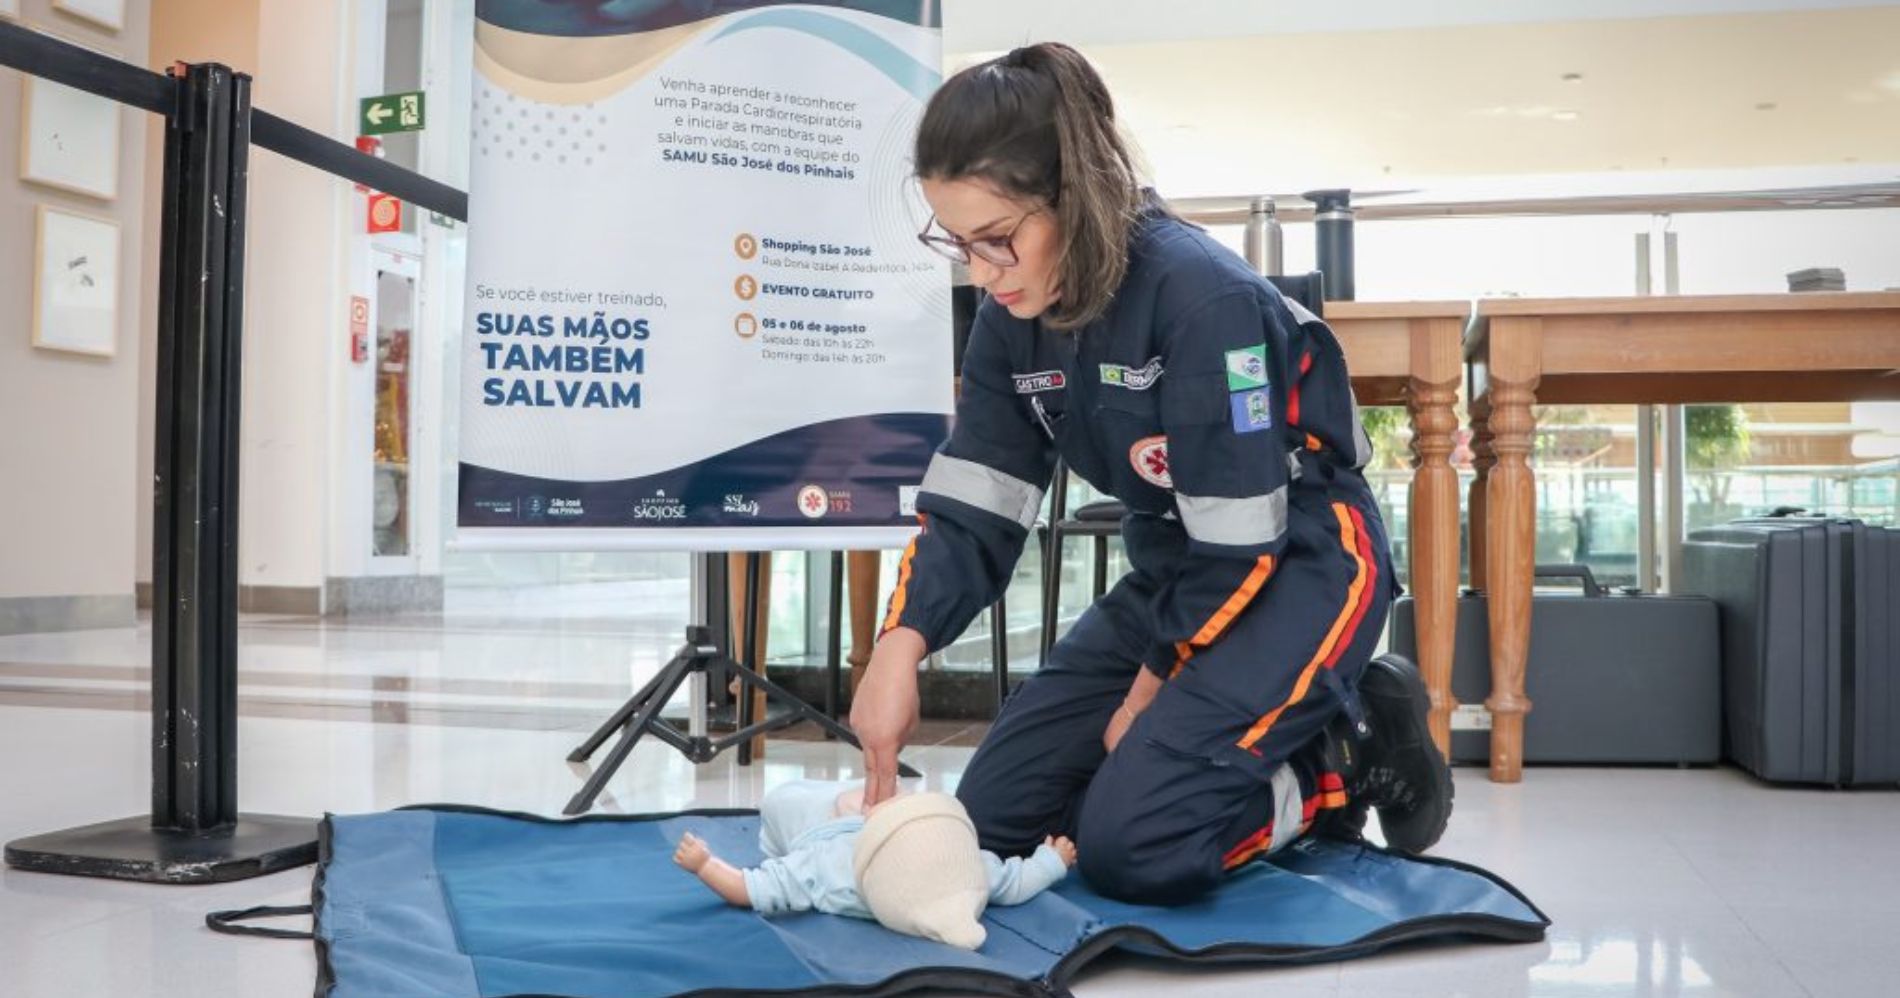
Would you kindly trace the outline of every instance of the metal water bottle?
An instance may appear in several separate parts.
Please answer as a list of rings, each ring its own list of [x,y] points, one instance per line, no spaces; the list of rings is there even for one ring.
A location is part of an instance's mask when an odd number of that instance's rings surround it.
[[[1349,301],[1354,299],[1353,252],[1353,214],[1350,204],[1350,191],[1345,189],[1307,191],[1302,196],[1315,204],[1315,222],[1317,242],[1317,266],[1323,273],[1328,298],[1332,300]]]
[[[1246,258],[1259,274],[1271,276],[1284,274],[1282,230],[1277,218],[1276,204],[1271,197],[1259,196],[1251,201],[1245,232],[1244,246]]]

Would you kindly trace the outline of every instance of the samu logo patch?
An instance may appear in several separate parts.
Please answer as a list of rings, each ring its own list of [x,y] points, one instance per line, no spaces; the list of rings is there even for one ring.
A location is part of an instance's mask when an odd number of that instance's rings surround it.
[[[1169,489],[1173,487],[1169,467],[1166,436],[1156,435],[1137,440],[1130,448],[1129,459],[1132,467],[1143,480],[1159,488]]]

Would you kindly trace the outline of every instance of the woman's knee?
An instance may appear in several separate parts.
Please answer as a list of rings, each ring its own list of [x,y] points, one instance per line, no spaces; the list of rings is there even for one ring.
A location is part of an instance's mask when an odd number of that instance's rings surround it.
[[[1116,821],[1110,815],[1092,814],[1084,808],[1077,836],[1077,867],[1093,889],[1104,895],[1128,903],[1163,905],[1183,904],[1198,898],[1219,884],[1222,874],[1218,858],[1207,855],[1208,845],[1197,842],[1195,832],[1146,828],[1138,821]]]

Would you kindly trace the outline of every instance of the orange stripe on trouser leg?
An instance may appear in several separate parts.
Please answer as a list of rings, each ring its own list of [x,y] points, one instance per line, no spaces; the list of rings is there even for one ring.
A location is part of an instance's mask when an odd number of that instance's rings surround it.
[[[1366,528],[1362,514],[1355,508],[1349,508],[1350,517],[1356,528],[1357,542],[1355,557],[1366,577],[1364,593],[1345,633],[1349,635],[1356,634],[1370,608],[1372,595],[1376,592],[1377,569],[1370,543],[1370,535]],[[1350,645],[1349,639],[1338,643],[1324,664],[1325,668],[1332,669]]]
[[[1275,561],[1271,555],[1261,555],[1256,560],[1254,567],[1236,590],[1190,640],[1189,644],[1202,647],[1212,644],[1224,631],[1231,622],[1255,597],[1272,573]]]
[[[1356,571],[1344,604],[1316,653],[1302,670],[1288,699],[1258,720],[1238,743],[1241,748],[1250,749],[1263,738],[1285,710],[1297,703],[1305,696],[1317,671],[1323,665],[1329,668],[1349,641],[1343,640],[1350,627],[1364,617],[1366,604],[1372,591],[1370,583],[1374,573],[1371,565],[1364,555],[1358,527],[1363,522],[1342,503],[1333,503],[1333,509],[1339,524],[1341,542],[1356,565]]]
[[[1273,822],[1269,821],[1265,826],[1250,835],[1227,853],[1223,859],[1223,869],[1231,869],[1252,859],[1269,846],[1272,838]]]
[[[907,600],[907,591],[911,576],[912,561],[914,557],[918,540],[927,528],[927,519],[923,514],[919,514],[920,531],[907,546],[900,562],[898,579],[891,597],[887,614],[879,632],[880,636],[896,627]]]

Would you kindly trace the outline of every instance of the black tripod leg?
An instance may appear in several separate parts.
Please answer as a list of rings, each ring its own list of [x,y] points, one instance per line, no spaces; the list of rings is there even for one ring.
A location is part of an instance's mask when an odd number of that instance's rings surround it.
[[[636,706],[636,711],[601,766],[591,774],[563,811],[568,816],[582,814],[591,808],[595,799],[620,766],[686,677],[701,664],[697,655],[680,655],[668,664],[649,686],[644,700],[630,701],[629,706]]]
[[[741,663],[740,673],[761,671],[763,667],[757,654],[757,619],[759,608],[761,555],[757,552],[747,552],[745,556],[742,604],[742,652],[734,657]],[[753,725],[753,699],[742,681],[736,708],[737,728],[742,731]],[[738,766],[749,766],[752,761],[752,738],[741,739],[738,745]]]
[[[735,671],[741,680],[742,695],[748,695],[749,691],[743,690],[746,685],[755,685],[766,692],[770,698],[775,698],[787,705],[796,716],[815,724],[825,731],[861,750],[862,746],[854,732],[842,724],[831,718],[765,677],[742,666],[736,666]],[[908,778],[920,776],[919,772],[900,761],[899,766],[900,774]],[[746,742],[742,741],[740,745],[742,750]]]
[[[624,727],[643,703],[650,697],[667,670],[664,666],[581,745],[569,754],[567,761],[573,763],[582,763],[592,756],[614,732]],[[693,652],[690,648],[681,650],[676,657],[689,655]]]
[[[842,702],[842,608],[844,577],[846,566],[844,551],[832,552],[829,588],[828,631],[825,697],[825,714],[834,719],[838,717]],[[827,732],[828,739],[834,736]]]

